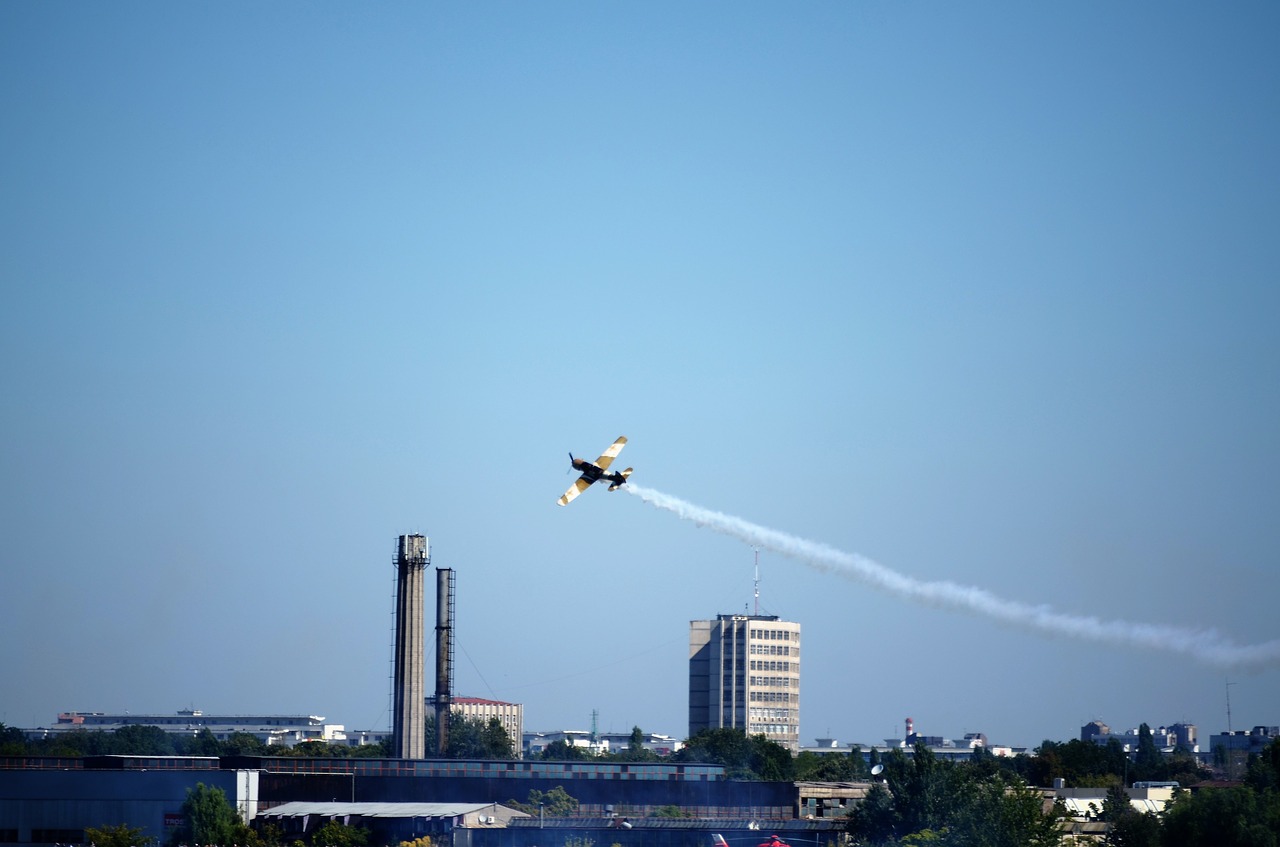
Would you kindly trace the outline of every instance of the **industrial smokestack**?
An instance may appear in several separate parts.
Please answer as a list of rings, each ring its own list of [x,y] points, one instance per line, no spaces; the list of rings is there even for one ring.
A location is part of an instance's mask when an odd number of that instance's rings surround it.
[[[398,540],[396,560],[397,574],[393,693],[393,727],[392,756],[408,759],[421,759],[425,757],[425,637],[424,572],[429,562],[428,538],[422,535],[402,535]]]
[[[437,568],[436,656],[435,716],[436,730],[436,755],[443,758],[447,752],[449,737],[448,729],[450,712],[453,671],[453,651],[452,624],[454,600],[454,581],[452,569]]]

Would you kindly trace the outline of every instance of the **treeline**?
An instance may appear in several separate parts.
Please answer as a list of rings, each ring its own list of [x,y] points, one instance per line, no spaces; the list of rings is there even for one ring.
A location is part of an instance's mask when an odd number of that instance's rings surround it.
[[[982,756],[966,761],[939,760],[925,745],[917,744],[910,758],[899,748],[885,756],[864,800],[849,815],[848,833],[854,845],[980,845],[984,847],[1050,847],[1061,843],[1065,810],[1058,804],[1046,804],[1044,795],[1008,769],[1001,768],[993,756]]]
[[[644,747],[644,732],[634,727],[627,748],[601,755],[558,741],[549,745],[538,758],[556,761],[593,760],[629,762],[665,761],[720,764],[731,779],[779,781],[848,781],[868,778],[870,767],[880,762],[878,751],[872,750],[868,761],[860,748],[828,753],[802,752],[794,756],[785,748],[760,736],[748,736],[738,730],[725,728],[702,731],[689,738],[678,752],[665,758]],[[390,757],[389,743],[354,746],[309,741],[290,747],[266,744],[250,733],[237,733],[220,740],[205,728],[190,736],[170,734],[154,726],[132,725],[111,732],[79,730],[28,741],[19,729],[0,726],[0,755],[15,756],[169,755],[190,756],[268,755],[283,756]],[[1177,781],[1184,786],[1211,778],[1212,772],[1200,766],[1191,752],[1161,753],[1154,745],[1145,723],[1139,732],[1139,749],[1131,758],[1114,739],[1106,745],[1077,740],[1062,742],[1046,740],[1030,755],[997,758],[983,748],[976,748],[971,757],[1036,786],[1049,786],[1059,777],[1070,787],[1105,787],[1142,781]],[[497,719],[479,720],[452,714],[446,758],[509,759],[516,755],[515,743]],[[435,751],[436,739],[434,716],[426,717],[426,750]]]
[[[76,757],[103,755],[180,756],[226,756],[391,757],[390,742],[354,746],[343,743],[307,741],[291,746],[266,743],[251,733],[237,732],[219,740],[209,729],[201,729],[192,735],[172,734],[156,726],[130,725],[111,731],[81,729],[57,733],[41,739],[27,739],[22,731],[0,723],[0,756],[31,756]],[[510,759],[516,754],[512,739],[497,719],[470,719],[453,713],[450,717],[447,758]],[[426,718],[426,749],[434,752],[436,735],[434,715]]]
[[[303,742],[291,747],[267,744],[252,734],[239,732],[219,740],[209,729],[201,729],[193,735],[171,734],[156,726],[130,725],[111,731],[77,729],[38,739],[27,739],[21,730],[0,724],[0,756],[30,756],[77,757],[105,755],[176,756],[230,756],[235,755],[276,756],[384,757],[390,755],[385,744],[350,746],[343,744],[319,742]]]
[[[1076,778],[1108,787],[1099,815],[1110,827],[1104,843],[1110,847],[1276,847],[1280,842],[1280,741],[1273,741],[1260,756],[1251,756],[1243,783],[1196,790],[1179,789],[1161,815],[1138,813],[1130,804],[1121,773],[1133,773],[1134,763],[1120,766],[1119,773],[1105,773],[1119,764],[1110,756],[1099,759],[1086,751],[1089,742],[1047,743],[1033,756],[1019,757],[1005,762],[984,754],[962,762],[939,761],[927,748],[918,745],[910,758],[897,749],[887,756],[864,801],[851,812],[848,832],[854,844],[863,847],[892,847],[930,844],[993,847],[1036,847],[1061,844],[1067,819],[1060,803],[1047,808],[1045,796],[1017,772],[1024,767],[1041,768],[1067,779],[1072,767]],[[1159,778],[1159,769],[1146,775]]]
[[[1079,740],[1064,742],[1044,741],[1032,756],[1012,757],[1001,761],[1033,785],[1050,786],[1055,778],[1063,778],[1069,787],[1106,787],[1118,781],[1129,784],[1139,781],[1176,781],[1184,786],[1211,778],[1212,772],[1201,765],[1190,751],[1180,749],[1168,754],[1163,753],[1155,746],[1149,726],[1144,723],[1139,728],[1137,749],[1131,758],[1114,737],[1105,745]]]

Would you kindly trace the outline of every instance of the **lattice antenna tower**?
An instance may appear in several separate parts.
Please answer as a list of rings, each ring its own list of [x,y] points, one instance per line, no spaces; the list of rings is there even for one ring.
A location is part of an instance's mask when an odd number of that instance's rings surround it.
[[[759,616],[759,548],[753,546],[754,558],[754,615]]]

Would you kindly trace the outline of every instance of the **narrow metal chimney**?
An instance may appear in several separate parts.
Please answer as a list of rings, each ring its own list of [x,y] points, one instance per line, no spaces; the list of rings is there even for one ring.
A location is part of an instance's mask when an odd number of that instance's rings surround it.
[[[449,738],[449,722],[453,673],[453,650],[452,625],[454,606],[454,573],[452,569],[437,568],[436,659],[436,678],[435,693],[436,755],[443,758],[446,754]]]

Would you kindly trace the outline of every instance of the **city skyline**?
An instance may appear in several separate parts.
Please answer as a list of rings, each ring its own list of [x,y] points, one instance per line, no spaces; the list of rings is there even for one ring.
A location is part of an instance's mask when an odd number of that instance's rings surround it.
[[[759,550],[760,610],[805,627],[802,735],[868,742],[899,734],[904,716],[945,736],[977,731],[1018,747],[1071,736],[1096,717],[1126,728],[1151,719],[1225,729],[1228,684],[1235,728],[1274,723],[1280,668],[1223,665],[1165,647],[1186,636],[1217,645],[1272,645],[1280,447],[1280,252],[1280,103],[1275,4],[939,7],[879,2],[779,7],[734,4],[421,6],[171,5],[148,1],[122,7],[20,3],[1,5],[0,280],[0,544],[8,606],[0,621],[0,722],[36,726],[62,709],[327,711],[358,728],[389,726],[395,538],[409,532],[431,536],[433,564],[456,572],[456,690],[525,705],[528,727],[581,726],[595,709],[603,727],[677,733],[686,720],[688,622],[755,607],[752,545],[639,498],[643,489],[847,556],[824,560]],[[631,476],[619,492],[595,487],[563,509],[555,501],[574,480],[566,455],[591,456],[623,434]],[[1082,640],[1071,626],[1129,622],[1156,639]],[[1041,611],[1058,629],[1022,625]]]

